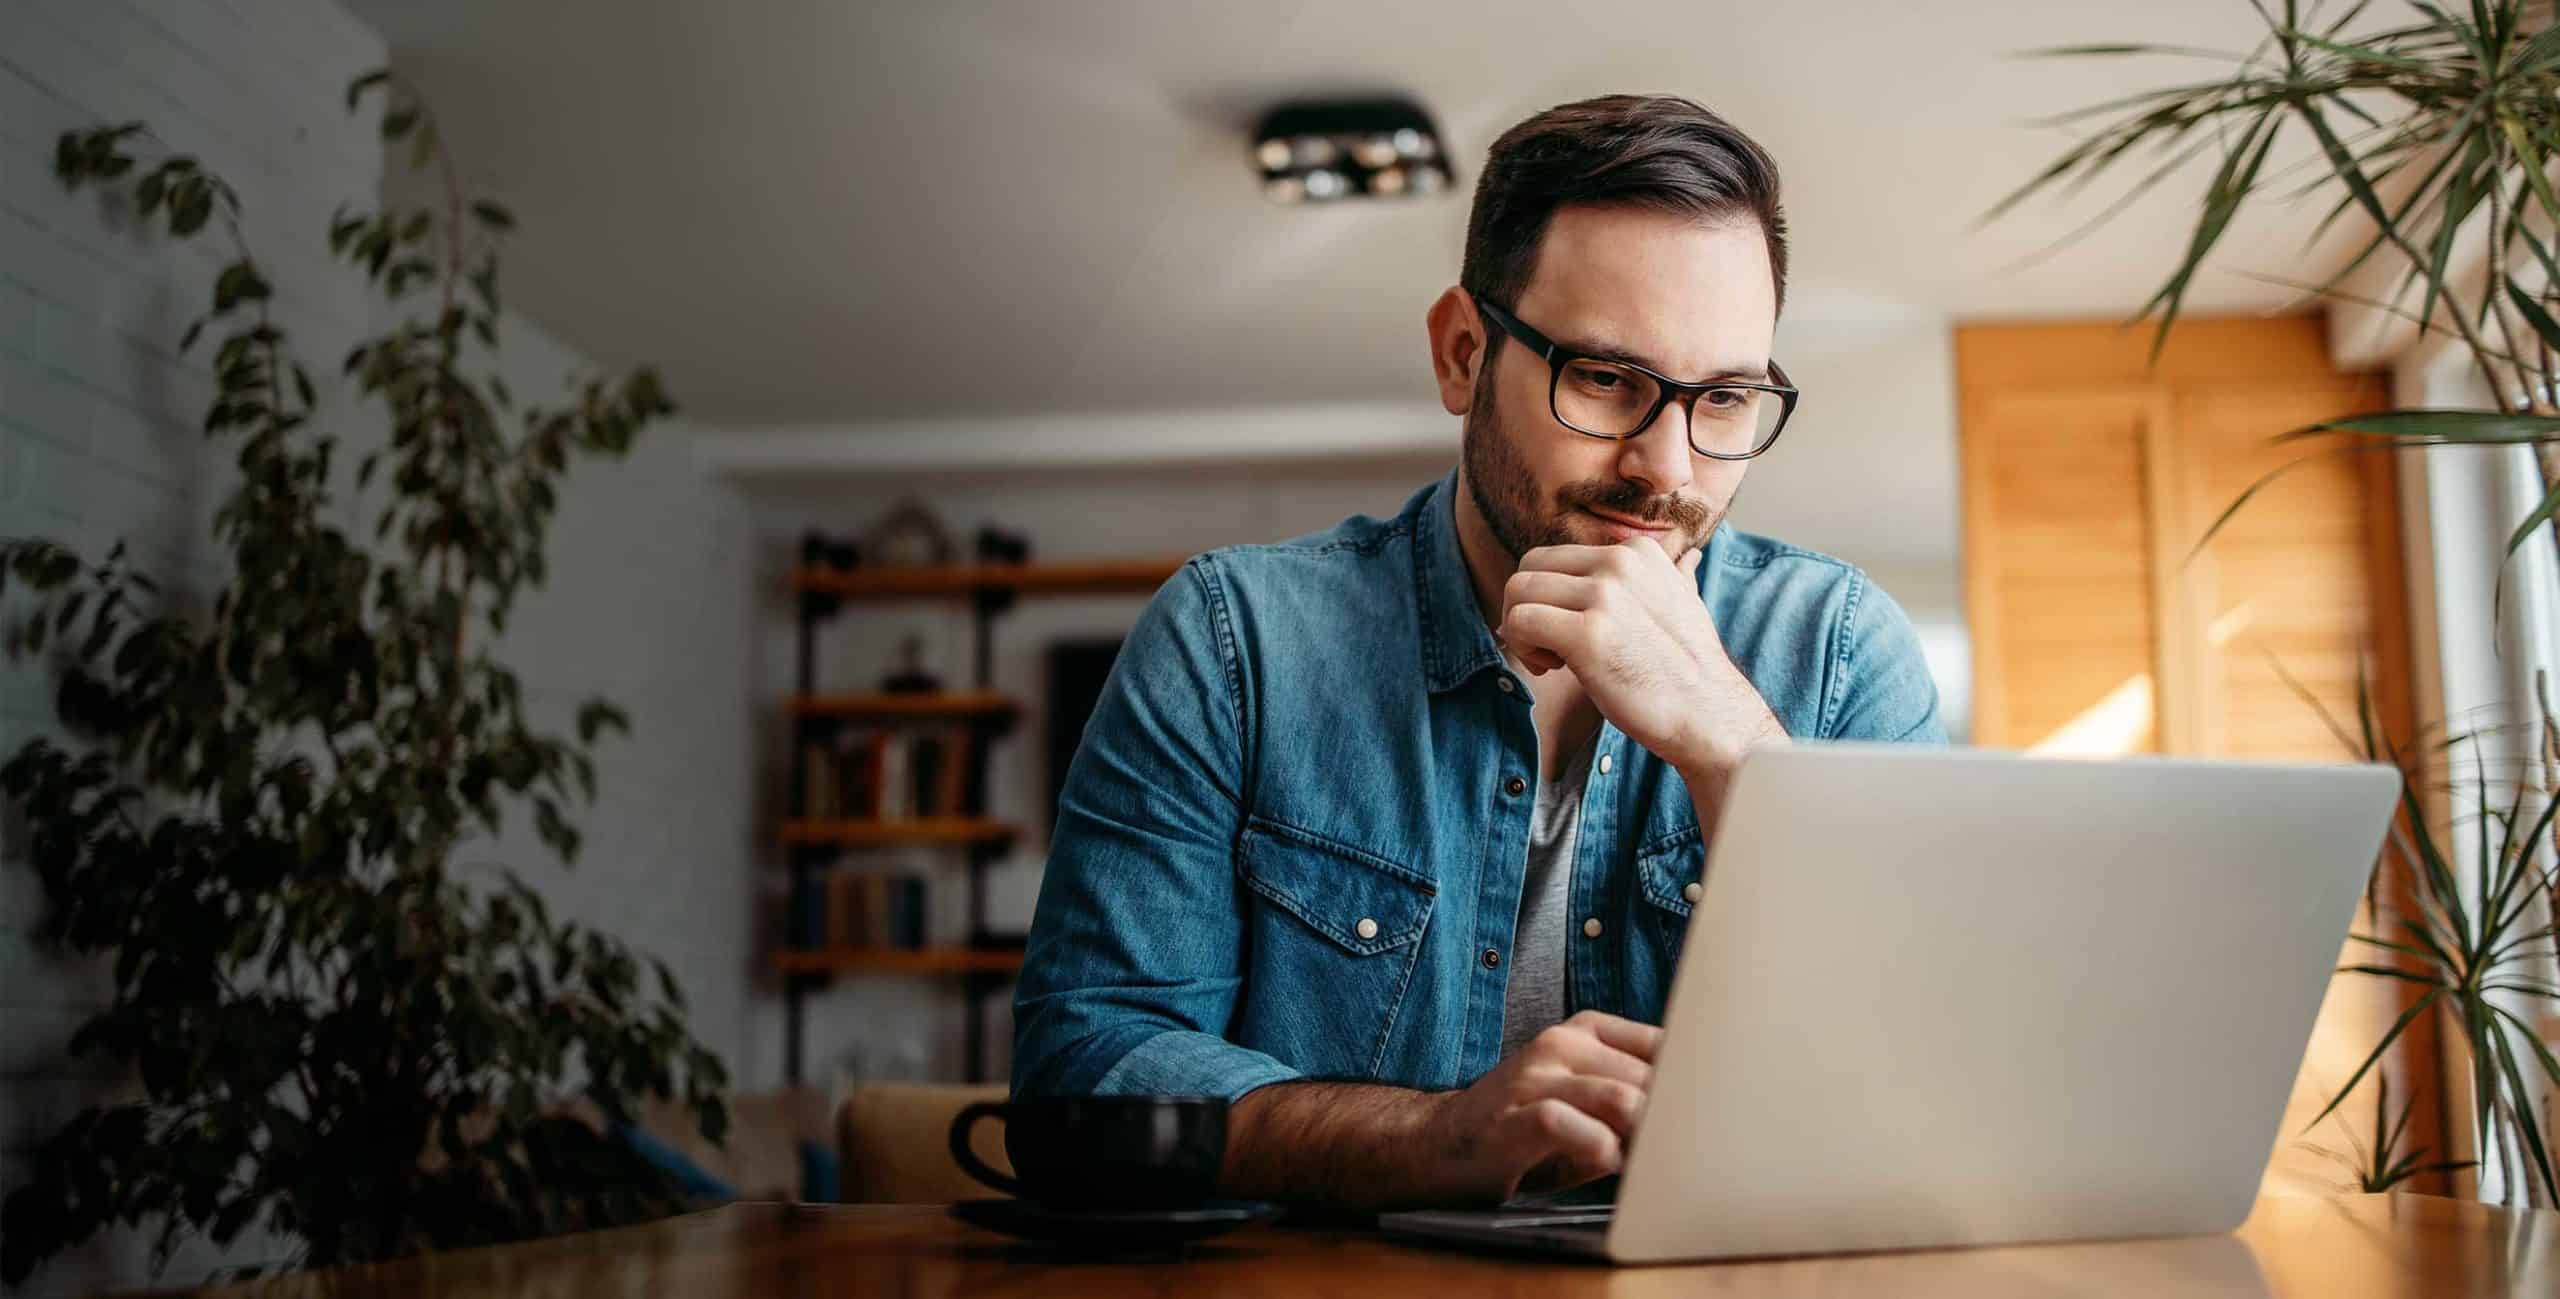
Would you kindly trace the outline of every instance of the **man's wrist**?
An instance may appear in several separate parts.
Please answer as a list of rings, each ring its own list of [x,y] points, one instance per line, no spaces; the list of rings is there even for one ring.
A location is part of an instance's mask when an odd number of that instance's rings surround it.
[[[1762,743],[1787,740],[1787,733],[1749,680],[1733,667],[1729,681],[1711,689],[1687,712],[1694,720],[1690,733],[1659,755],[1695,790],[1704,787],[1720,789],[1751,748]]]
[[[1447,1154],[1441,1115],[1453,1093],[1422,1092],[1378,1084],[1290,1081],[1267,1085],[1239,1098],[1229,1110],[1228,1148],[1221,1166],[1220,1193],[1228,1198],[1271,1199],[1364,1211],[1430,1201]]]

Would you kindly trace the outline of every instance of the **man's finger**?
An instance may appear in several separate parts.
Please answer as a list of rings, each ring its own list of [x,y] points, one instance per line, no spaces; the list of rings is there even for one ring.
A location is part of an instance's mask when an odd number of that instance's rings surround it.
[[[1629,1082],[1588,1074],[1576,1073],[1543,1079],[1540,1084],[1546,1095],[1564,1101],[1580,1111],[1606,1123],[1622,1142],[1631,1141],[1643,1113],[1647,1098],[1645,1090]]]
[[[1525,570],[1538,570],[1585,575],[1595,573],[1610,560],[1619,547],[1560,544],[1533,548],[1521,556],[1517,568]]]
[[[1545,650],[1568,663],[1584,643],[1583,613],[1540,603],[1519,603],[1507,609],[1497,633],[1505,647],[1527,660],[1531,650]]]
[[[1650,1089],[1652,1066],[1644,1057],[1618,1048],[1589,1033],[1562,1033],[1551,1048],[1553,1061],[1572,1073],[1594,1076],[1621,1082],[1643,1090]]]
[[[1562,1189],[1620,1171],[1625,1146],[1611,1127],[1560,1099],[1547,1098],[1513,1111],[1505,1120],[1519,1127],[1518,1146],[1524,1156],[1515,1163],[1524,1175],[1551,1163],[1559,1165],[1541,1189]]]
[[[1579,1012],[1572,1021],[1585,1024],[1599,1040],[1615,1049],[1649,1062],[1655,1057],[1664,1035],[1663,1028],[1596,1010]]]
[[[1678,562],[1679,571],[1686,577],[1694,577],[1703,558],[1704,545],[1700,544],[1689,549]]]
[[[1667,563],[1671,560],[1669,553],[1656,538],[1649,535],[1636,535],[1619,544],[1626,548],[1649,551]]]
[[[1598,584],[1589,577],[1546,570],[1522,569],[1505,582],[1503,594],[1505,612],[1518,604],[1537,603],[1572,610],[1586,609],[1598,594]]]

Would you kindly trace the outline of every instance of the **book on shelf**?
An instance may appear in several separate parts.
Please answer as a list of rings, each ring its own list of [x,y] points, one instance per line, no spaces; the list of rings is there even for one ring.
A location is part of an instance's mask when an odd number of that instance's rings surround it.
[[[968,797],[969,790],[972,752],[978,742],[975,733],[966,729],[957,729],[947,736],[937,773],[937,787],[930,802],[937,816],[969,816],[977,805]]]
[[[794,883],[786,913],[786,943],[795,948],[814,948],[824,945],[828,936],[826,917],[820,906],[825,897],[820,880],[814,875],[803,873]]]
[[[909,816],[929,816],[938,814],[936,803],[943,750],[946,746],[946,737],[939,733],[929,731],[906,736],[907,779],[900,791],[905,797]]]
[[[907,819],[915,815],[911,781],[912,746],[907,736],[882,732],[874,737],[878,759],[878,771],[874,785],[877,801],[876,815],[883,820]]]
[[[927,728],[887,726],[852,729],[829,740],[810,740],[804,744],[801,816],[816,820],[893,820],[971,815],[980,804],[982,778],[975,763],[976,737],[967,727]]]
[[[919,875],[839,870],[830,872],[826,882],[825,943],[840,947],[920,949],[925,946],[926,881]]]

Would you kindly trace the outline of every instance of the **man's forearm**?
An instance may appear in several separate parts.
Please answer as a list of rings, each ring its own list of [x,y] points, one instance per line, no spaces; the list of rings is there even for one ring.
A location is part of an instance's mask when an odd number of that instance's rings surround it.
[[[1435,1111],[1445,1095],[1374,1084],[1321,1082],[1285,1082],[1262,1087],[1237,1100],[1230,1109],[1219,1193],[1230,1198],[1276,1200],[1364,1211],[1431,1203],[1442,1195],[1435,1172],[1443,1173],[1442,1154],[1427,1137]]]

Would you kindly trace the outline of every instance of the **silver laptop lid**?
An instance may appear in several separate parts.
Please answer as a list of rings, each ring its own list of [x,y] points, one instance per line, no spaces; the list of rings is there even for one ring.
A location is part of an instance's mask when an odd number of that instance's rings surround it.
[[[1907,746],[1803,745],[1755,750],[1732,786],[1666,1010],[1667,1037],[1608,1236],[1608,1254],[1629,1261],[2228,1231],[2248,1214],[2318,1007],[2398,794],[2399,773],[2387,767],[2141,759],[2094,763]]]

